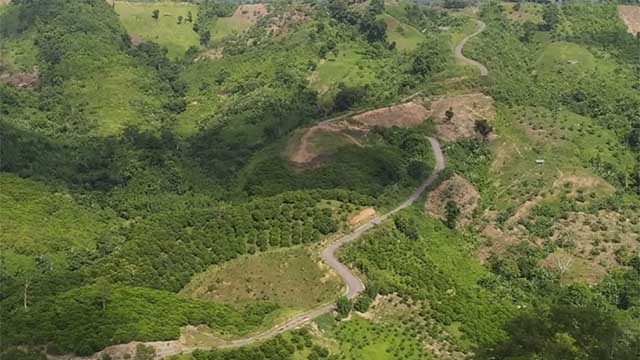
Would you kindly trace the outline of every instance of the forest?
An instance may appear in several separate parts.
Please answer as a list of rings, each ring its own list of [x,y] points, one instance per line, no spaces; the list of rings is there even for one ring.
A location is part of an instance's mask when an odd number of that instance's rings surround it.
[[[236,349],[201,349],[174,359],[357,359],[380,353],[383,359],[638,359],[640,347],[640,127],[640,37],[631,34],[619,16],[617,4],[633,5],[638,1],[566,2],[532,1],[505,2],[491,1],[271,1],[260,4],[234,1],[152,2],[88,0],[14,0],[0,4],[0,303],[0,359],[45,359],[46,355],[93,355],[114,344],[178,340],[187,328],[205,326],[217,342],[245,338],[276,325],[289,310],[258,294],[249,306],[213,301],[181,293],[197,275],[235,260],[287,248],[304,248],[315,253],[327,242],[354,229],[353,217],[370,208],[378,215],[396,207],[430,174],[435,164],[428,136],[441,139],[447,167],[413,206],[394,215],[339,252],[340,259],[362,275],[367,289],[354,300],[337,299],[337,311],[270,339]],[[414,127],[369,125],[319,137],[309,147],[323,154],[306,166],[291,160],[292,149],[307,131],[334,119],[346,119],[400,103],[420,104],[428,114]],[[435,114],[436,101],[476,93],[490,96],[495,111],[491,120],[474,113],[470,135],[447,139],[441,128],[463,116],[462,106]],[[462,177],[479,193],[477,206],[469,212],[447,192],[441,217],[427,212],[427,198],[454,177]],[[454,57],[455,44],[474,31],[478,19],[487,27],[465,45],[464,55],[488,66],[491,75],[483,77]],[[571,254],[577,280],[554,268],[557,254]],[[134,359],[153,359],[156,349],[139,344]],[[157,36],[170,21],[176,40]],[[536,159],[544,159],[550,166],[533,168]],[[487,235],[487,227],[503,236],[497,239]],[[18,86],[13,79],[36,79]],[[568,223],[589,229],[576,232]],[[246,277],[227,281],[247,284]]]

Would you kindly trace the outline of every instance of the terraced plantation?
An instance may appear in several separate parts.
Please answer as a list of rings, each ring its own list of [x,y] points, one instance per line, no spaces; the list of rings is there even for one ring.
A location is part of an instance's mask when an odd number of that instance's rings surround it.
[[[0,0],[0,328],[0,360],[219,359],[320,360],[465,359],[625,360],[640,359],[640,35],[638,1],[582,2],[440,0],[436,1],[198,1]]]

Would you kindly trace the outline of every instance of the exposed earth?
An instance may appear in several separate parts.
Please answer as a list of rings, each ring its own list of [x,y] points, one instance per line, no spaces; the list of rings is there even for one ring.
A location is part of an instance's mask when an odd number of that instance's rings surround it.
[[[448,201],[452,201],[458,206],[460,213],[457,225],[464,227],[470,223],[473,213],[477,206],[480,196],[478,192],[473,185],[459,175],[458,174],[443,182],[436,188],[428,194],[427,198],[424,205],[426,212],[433,216],[444,220],[446,216],[446,205]]]
[[[429,115],[434,119],[440,138],[447,141],[454,141],[475,136],[475,121],[482,119],[490,121],[495,117],[494,101],[492,98],[481,93],[473,93],[464,95],[440,97],[434,99],[430,104],[430,108]],[[450,108],[453,113],[453,117],[449,121],[446,116],[446,113]]]
[[[640,5],[618,5],[618,13],[620,17],[627,26],[628,32],[635,35],[640,32]]]

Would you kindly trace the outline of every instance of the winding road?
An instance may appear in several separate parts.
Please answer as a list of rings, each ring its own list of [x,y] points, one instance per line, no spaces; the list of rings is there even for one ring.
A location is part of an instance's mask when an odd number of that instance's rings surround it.
[[[357,239],[367,231],[396,213],[412,205],[420,196],[425,190],[429,186],[437,179],[438,175],[445,167],[444,157],[439,142],[433,138],[429,138],[436,162],[435,166],[431,174],[404,202],[394,209],[385,214],[377,216],[356,228],[351,232],[326,245],[321,252],[321,257],[342,279],[346,286],[345,295],[349,300],[353,299],[361,293],[365,288],[361,279],[357,276],[344,264],[339,261],[335,254],[343,245]],[[231,341],[218,347],[221,348],[230,348],[243,346],[261,340],[267,339],[281,333],[299,326],[319,316],[330,312],[335,309],[335,305],[331,304],[299,315],[263,333],[248,338]]]
[[[421,195],[437,178],[439,174],[445,167],[444,157],[439,142],[433,138],[429,138],[436,163],[431,175],[401,204],[389,212],[375,217],[356,228],[351,232],[327,244],[321,251],[321,258],[326,263],[341,277],[345,284],[345,296],[351,300],[358,296],[365,288],[361,279],[356,275],[344,264],[339,261],[335,254],[344,245],[357,239],[366,232],[387,219],[394,214],[412,205]],[[233,348],[240,347],[268,339],[282,333],[300,326],[314,319],[335,309],[335,304],[328,304],[298,315],[259,334],[247,338],[228,341],[215,347],[220,348]],[[197,349],[205,349],[209,347],[198,347],[188,346],[179,340],[150,342],[143,343],[155,348],[157,357],[161,358],[185,352],[191,352]],[[68,356],[56,356],[48,355],[48,359],[57,360],[63,359],[78,360],[89,360],[98,359],[102,353],[119,354],[127,353],[131,354],[137,342],[110,346],[102,351],[86,357]],[[455,48],[455,56],[464,62],[476,66],[479,70],[481,76],[488,76],[488,71],[486,66],[474,60],[465,57],[462,52],[465,44],[469,39],[484,31],[486,25],[482,21],[476,20],[478,27],[476,31],[462,39]],[[331,119],[324,122],[336,121]],[[415,93],[412,97],[420,93]]]
[[[478,68],[480,72],[480,76],[488,76],[489,72],[485,65],[474,60],[468,58],[463,55],[463,50],[464,46],[468,40],[484,31],[486,27],[485,23],[479,20],[475,20],[478,25],[477,30],[473,33],[467,36],[460,41],[455,48],[455,56],[465,63],[472,65]]]

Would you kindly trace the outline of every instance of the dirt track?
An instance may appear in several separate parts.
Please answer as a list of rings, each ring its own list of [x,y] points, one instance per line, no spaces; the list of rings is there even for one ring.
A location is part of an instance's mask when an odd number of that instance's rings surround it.
[[[455,56],[461,60],[466,63],[477,67],[480,72],[480,76],[488,76],[489,72],[486,66],[472,59],[467,58],[463,54],[463,50],[464,46],[469,39],[481,33],[486,28],[486,24],[480,20],[476,20],[478,27],[476,31],[462,39],[457,45],[455,49]]]

